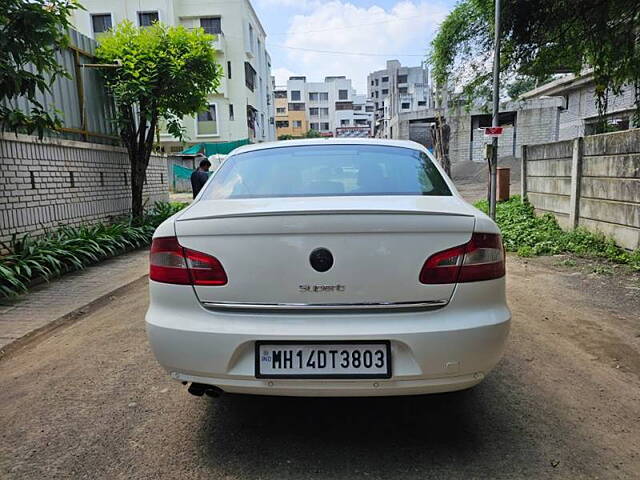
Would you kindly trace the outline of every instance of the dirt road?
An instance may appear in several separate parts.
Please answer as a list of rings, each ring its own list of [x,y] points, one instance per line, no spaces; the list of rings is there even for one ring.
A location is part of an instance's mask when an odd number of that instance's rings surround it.
[[[130,291],[67,327],[0,361],[0,478],[205,478],[209,479],[390,478],[640,478],[640,301],[638,291],[607,292],[599,278],[555,271],[540,263],[509,259],[509,299],[514,315],[512,334],[504,361],[479,387],[464,393],[416,397],[371,399],[306,399],[227,396],[217,400],[191,397],[182,386],[170,380],[153,359],[145,339],[143,316],[148,300],[144,281],[137,283]]]

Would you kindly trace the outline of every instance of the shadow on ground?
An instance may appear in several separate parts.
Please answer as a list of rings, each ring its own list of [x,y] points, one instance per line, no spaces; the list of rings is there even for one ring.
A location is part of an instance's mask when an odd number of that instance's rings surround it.
[[[546,454],[538,449],[532,438],[539,436],[527,431],[534,426],[526,412],[505,403],[496,390],[500,388],[495,377],[473,389],[455,393],[424,396],[368,398],[309,398],[226,396],[216,400],[209,399],[199,438],[203,445],[204,462],[213,464],[232,475],[250,472],[262,478],[345,478],[353,475],[374,478],[435,476],[465,478],[476,476],[518,476],[533,468],[538,474],[551,467]]]

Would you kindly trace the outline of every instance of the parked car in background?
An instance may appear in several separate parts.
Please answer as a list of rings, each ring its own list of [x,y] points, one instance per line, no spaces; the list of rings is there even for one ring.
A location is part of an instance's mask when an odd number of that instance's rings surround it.
[[[156,358],[174,379],[190,384],[189,391],[197,395],[225,392],[301,396],[362,396],[419,394],[467,389],[479,383],[500,359],[508,335],[511,316],[505,297],[505,258],[499,229],[491,219],[464,201],[428,151],[414,142],[360,139],[314,139],[254,145],[236,149],[209,180],[193,204],[162,224],[155,232],[150,257],[150,305],[146,318],[148,337]]]

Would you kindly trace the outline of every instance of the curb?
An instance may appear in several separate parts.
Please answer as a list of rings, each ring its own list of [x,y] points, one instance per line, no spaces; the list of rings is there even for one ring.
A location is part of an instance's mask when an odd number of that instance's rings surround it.
[[[106,305],[117,296],[123,293],[133,285],[143,280],[147,280],[149,274],[145,274],[134,279],[75,309],[50,322],[31,331],[5,345],[0,352],[0,361],[14,354],[27,348],[35,346],[39,340],[42,340],[49,334],[60,328],[70,326],[90,314]]]

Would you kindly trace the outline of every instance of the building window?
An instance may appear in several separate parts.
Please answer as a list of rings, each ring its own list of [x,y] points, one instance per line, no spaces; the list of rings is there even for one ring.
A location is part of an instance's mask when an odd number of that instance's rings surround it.
[[[293,128],[302,128],[302,121],[300,120],[295,120],[291,123],[293,123]]]
[[[254,50],[254,35],[253,28],[251,24],[248,25],[249,39],[249,48],[252,53]]]
[[[315,107],[313,107],[309,109],[309,112],[310,116],[319,116],[319,108]]]
[[[426,101],[418,101],[418,106],[426,106]]]
[[[278,90],[274,92],[275,99],[276,98],[287,98],[287,94],[286,90]]]
[[[347,100],[348,98],[348,90],[338,90],[338,99],[341,100]]]
[[[387,76],[383,76],[385,77],[382,77],[381,81],[384,83],[387,83],[389,81],[389,77]]]
[[[336,110],[353,110],[353,106],[352,102],[336,102],[335,106]],[[328,113],[328,108],[327,110],[327,115]]]
[[[375,91],[375,98],[379,98],[379,92],[377,91]]]
[[[378,86],[379,84],[379,80],[377,79],[375,79],[375,86]]]
[[[343,126],[349,126],[350,123],[349,119],[341,119],[340,123],[342,127]]]
[[[375,86],[373,85],[375,84],[373,78],[371,81],[371,86]]]
[[[234,113],[233,104],[229,104],[229,120],[232,121],[234,120]]]
[[[410,107],[410,103],[408,102],[404,102],[401,104],[401,108],[404,109],[409,109]]]
[[[200,18],[200,25],[204,30],[207,34],[211,34],[213,35],[222,33],[221,26],[221,17],[210,17],[208,18]]]
[[[256,77],[256,72],[249,62],[245,62],[245,83],[247,87],[248,88],[252,91],[254,91],[255,87]]]
[[[320,125],[320,129],[321,131],[325,131],[329,130],[329,123],[327,122],[321,122]]]
[[[319,93],[317,92],[310,92],[309,95],[309,100],[312,101],[318,101],[319,99]]]
[[[277,108],[276,109],[276,113],[279,114],[286,114],[286,108],[284,107],[279,107]]]
[[[112,28],[112,21],[111,14],[91,14],[92,26],[94,35],[104,33]]]
[[[386,95],[390,92],[389,91],[388,89],[382,89],[382,95]]]
[[[232,73],[231,62],[229,61],[227,61],[227,65],[228,77],[230,80],[232,77]]]
[[[407,75],[398,75],[397,78],[398,83],[400,84],[407,83]]]
[[[398,90],[400,94],[407,94],[408,92],[408,88],[406,87],[400,87]]]
[[[323,116],[328,116],[329,114],[329,109],[327,108],[320,108],[319,111],[320,115]]]
[[[314,130],[318,131],[319,129],[319,123],[311,123],[310,125],[310,129],[313,130]]]
[[[204,112],[199,112],[197,116],[196,133],[198,135],[204,135],[213,136],[218,135],[218,126],[217,109],[216,104],[208,104],[208,108]]]
[[[374,107],[372,106],[366,106],[365,109],[366,112],[372,112],[374,111]]]
[[[290,93],[291,97],[291,101],[300,101],[301,97],[301,93],[300,91],[292,90]]]
[[[319,100],[322,101],[328,101],[328,92],[320,92],[319,95]]]
[[[147,27],[158,21],[159,19],[158,11],[149,11],[145,12],[138,12],[138,23],[140,27]]]
[[[354,105],[353,110],[356,111],[362,111],[362,105]]]
[[[304,111],[305,109],[305,104],[303,103],[289,103],[288,105],[288,109],[291,111]]]
[[[289,122],[287,121],[276,121],[276,128],[288,128],[289,126]]]

